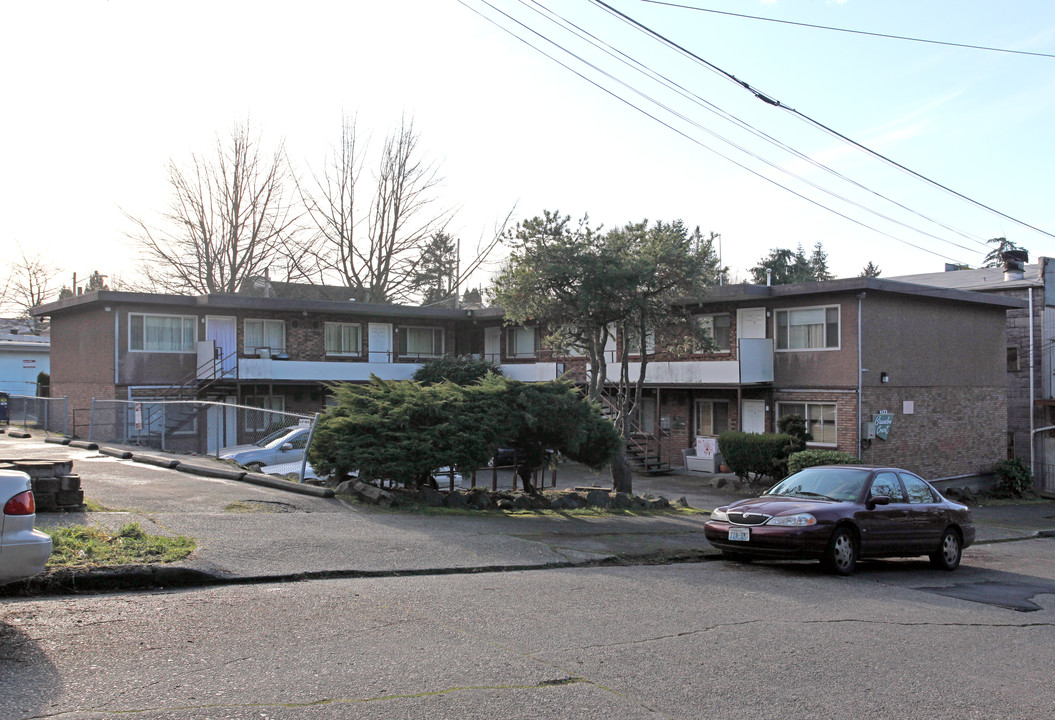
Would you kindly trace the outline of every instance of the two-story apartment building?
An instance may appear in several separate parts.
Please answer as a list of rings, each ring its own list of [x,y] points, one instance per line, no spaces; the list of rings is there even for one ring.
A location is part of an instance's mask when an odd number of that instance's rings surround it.
[[[694,446],[696,436],[716,435],[727,429],[771,431],[782,414],[806,416],[816,445],[858,454],[867,462],[897,464],[935,478],[983,473],[1004,454],[1007,413],[1005,338],[1006,313],[1025,304],[1019,299],[873,279],[854,279],[780,286],[735,285],[716,288],[690,306],[716,342],[708,351],[678,356],[650,347],[639,426],[673,465],[681,465],[682,449]],[[451,353],[481,355],[498,361],[507,376],[526,381],[548,380],[566,373],[581,381],[589,370],[584,357],[558,357],[542,346],[543,333],[536,327],[504,327],[501,309],[433,308],[370,304],[345,300],[235,295],[179,296],[99,291],[42,306],[34,311],[52,322],[52,395],[69,397],[71,409],[90,407],[92,399],[148,400],[167,395],[174,385],[191,389],[201,398],[304,413],[323,409],[326,382],[366,382],[372,374],[385,379],[408,379],[423,359]],[[880,432],[870,440],[871,422],[879,415]],[[607,377],[619,377],[613,352]],[[631,358],[632,377],[641,358]]]

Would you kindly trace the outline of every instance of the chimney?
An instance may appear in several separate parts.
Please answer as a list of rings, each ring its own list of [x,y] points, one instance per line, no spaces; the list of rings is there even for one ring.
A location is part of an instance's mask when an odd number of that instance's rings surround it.
[[[772,285],[772,269],[767,267],[766,272],[767,281],[765,285],[770,286]]]
[[[1020,280],[1024,279],[1024,266],[1028,259],[1028,251],[1024,250],[1009,250],[1001,253],[1001,257],[1004,262],[1004,281]]]

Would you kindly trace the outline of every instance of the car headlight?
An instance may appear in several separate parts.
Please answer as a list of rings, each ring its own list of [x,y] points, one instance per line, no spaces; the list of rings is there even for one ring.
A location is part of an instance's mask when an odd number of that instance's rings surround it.
[[[816,520],[814,516],[808,513],[799,513],[799,514],[788,516],[777,516],[770,518],[767,524],[773,526],[797,527],[810,526],[816,524]]]
[[[728,515],[726,511],[721,509],[716,509],[711,511],[710,515],[710,519],[715,521],[728,522]]]

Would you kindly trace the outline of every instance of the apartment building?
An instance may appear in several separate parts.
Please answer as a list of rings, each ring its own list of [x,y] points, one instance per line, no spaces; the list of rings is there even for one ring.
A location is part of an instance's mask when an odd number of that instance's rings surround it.
[[[1026,306],[1017,298],[867,278],[778,286],[735,285],[716,288],[690,305],[699,323],[710,331],[716,348],[677,357],[660,347],[647,347],[644,401],[638,411],[637,430],[664,460],[677,467],[698,436],[714,436],[727,429],[771,432],[782,414],[806,416],[816,445],[859,454],[865,462],[897,464],[932,478],[979,474],[1005,455],[1007,418],[1006,313]],[[242,295],[180,296],[98,291],[42,306],[33,313],[51,318],[52,396],[69,396],[71,409],[90,407],[92,398],[129,400],[171,397],[173,387],[197,397],[279,410],[310,412],[324,408],[327,382],[409,378],[424,359],[447,354],[476,354],[498,361],[507,377],[538,382],[566,374],[583,382],[589,369],[586,357],[557,356],[543,345],[544,331],[534,327],[504,326],[502,310],[379,305],[339,299]],[[611,352],[608,378],[618,377],[618,358]],[[631,357],[631,375],[635,378],[642,358]]]

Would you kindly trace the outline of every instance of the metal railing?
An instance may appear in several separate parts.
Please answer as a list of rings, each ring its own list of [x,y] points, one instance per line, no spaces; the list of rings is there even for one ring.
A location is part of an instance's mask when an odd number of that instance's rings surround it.
[[[8,424],[14,426],[20,426],[27,429],[40,429],[48,433],[68,435],[68,397],[55,398],[18,395],[10,394],[8,398]]]

